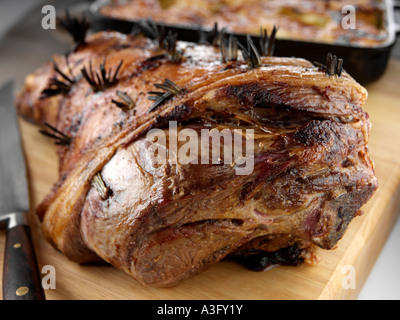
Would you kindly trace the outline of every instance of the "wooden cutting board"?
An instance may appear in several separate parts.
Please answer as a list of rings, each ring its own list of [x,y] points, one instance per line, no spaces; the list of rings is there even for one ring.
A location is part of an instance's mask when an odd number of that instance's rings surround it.
[[[40,267],[47,265],[54,266],[56,273],[56,289],[46,289],[46,295],[48,300],[63,299],[219,299],[353,299],[357,297],[398,216],[400,200],[400,61],[391,60],[385,75],[377,82],[367,87],[370,96],[364,109],[370,114],[372,125],[370,144],[370,155],[375,164],[379,184],[379,188],[369,203],[364,206],[365,214],[353,220],[345,235],[340,241],[335,249],[328,251],[318,250],[320,261],[316,266],[280,267],[262,272],[250,271],[232,262],[220,262],[207,271],[172,288],[159,288],[143,287],[128,275],[109,265],[81,265],[71,262],[47,243],[39,232],[33,213],[31,216],[34,241]],[[20,123],[27,160],[30,185],[31,207],[35,208],[57,180],[57,160],[54,146],[49,139],[38,133],[38,128],[21,120]],[[346,289],[342,285],[344,277],[349,276],[347,265],[355,268],[355,288]],[[0,269],[3,265],[5,230],[0,232]]]

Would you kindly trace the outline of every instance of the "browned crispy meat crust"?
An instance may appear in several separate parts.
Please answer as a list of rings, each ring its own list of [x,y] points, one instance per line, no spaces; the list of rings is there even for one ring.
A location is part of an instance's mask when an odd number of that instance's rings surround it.
[[[303,59],[270,57],[262,57],[262,67],[251,69],[241,57],[237,61],[222,62],[219,48],[180,42],[177,48],[183,53],[179,61],[172,61],[155,42],[140,36],[135,37],[112,32],[103,32],[92,35],[67,58],[57,55],[52,58],[61,72],[74,80],[70,88],[54,96],[43,98],[43,91],[48,89],[52,78],[62,80],[50,61],[27,77],[25,86],[16,99],[20,115],[44,127],[45,122],[55,127],[66,136],[58,148],[60,163],[60,180],[37,210],[45,237],[71,260],[82,263],[103,259],[130,274],[144,285],[169,286],[198,273],[224,258],[271,252],[290,247],[304,248],[314,245],[327,249],[332,248],[343,235],[348,224],[372,195],[378,185],[368,153],[369,119],[361,107],[367,99],[367,92],[346,73],[330,76]],[[155,164],[151,147],[153,142],[146,138],[146,133],[154,127],[167,131],[170,120],[177,121],[179,129],[226,128],[230,130],[250,128],[254,130],[254,171],[248,175],[235,175],[235,166],[228,164]],[[148,99],[148,92],[155,91],[154,84],[162,83],[168,79],[180,88],[180,93],[165,101],[155,110],[149,111],[154,102]],[[82,74],[82,69],[98,71],[101,64],[113,76],[122,60],[115,82],[97,92]],[[117,91],[127,93],[136,106],[126,111],[119,107],[111,100],[119,100]],[[104,195],[91,183],[99,172],[106,191]]]

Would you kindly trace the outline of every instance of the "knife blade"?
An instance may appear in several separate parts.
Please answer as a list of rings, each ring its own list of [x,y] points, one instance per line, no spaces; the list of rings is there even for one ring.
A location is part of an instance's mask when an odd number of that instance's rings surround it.
[[[16,111],[14,105],[14,81],[9,81],[0,90],[0,228],[7,228],[3,274],[3,300],[45,300],[45,295],[41,284],[41,280],[27,216],[29,209],[29,194],[25,161],[22,149]]]

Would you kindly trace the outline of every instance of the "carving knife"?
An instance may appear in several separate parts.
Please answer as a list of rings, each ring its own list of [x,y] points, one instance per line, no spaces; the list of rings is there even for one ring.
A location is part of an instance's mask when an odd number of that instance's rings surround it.
[[[0,89],[0,228],[6,228],[6,240],[3,273],[3,300],[45,300],[45,295],[42,286],[30,230],[27,217],[29,210],[29,196],[25,160],[22,150],[20,135],[14,102],[14,82],[10,81]]]

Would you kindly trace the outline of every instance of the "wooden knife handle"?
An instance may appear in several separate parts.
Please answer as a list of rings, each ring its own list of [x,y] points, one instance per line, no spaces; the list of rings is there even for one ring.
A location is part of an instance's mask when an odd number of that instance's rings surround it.
[[[41,279],[34,250],[30,229],[28,225],[17,225],[7,230],[6,244],[4,260],[3,279],[3,300],[45,300],[45,295],[41,283]]]

